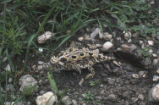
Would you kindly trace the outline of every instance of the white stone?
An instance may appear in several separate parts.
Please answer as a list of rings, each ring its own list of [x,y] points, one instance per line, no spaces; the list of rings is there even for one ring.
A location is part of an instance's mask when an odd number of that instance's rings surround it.
[[[38,86],[37,87],[37,82],[31,75],[27,74],[28,75],[24,75],[19,79],[20,91],[23,91],[28,88],[33,87],[37,88]]]
[[[154,41],[150,40],[148,40],[148,44],[151,46],[155,45],[154,44]]]
[[[152,48],[151,50],[150,48],[149,53],[152,54],[153,52]]]
[[[38,65],[37,68],[38,70],[42,70],[43,69],[43,65]]]
[[[84,39],[84,37],[78,37],[78,41],[83,41]]]
[[[39,50],[38,48],[39,52],[43,52],[43,48],[39,48]]]
[[[155,82],[159,81],[159,76],[155,75],[153,77],[153,81]]]
[[[112,48],[113,47],[113,43],[112,43],[108,41],[109,42],[105,42],[103,45],[103,50],[106,51]]]
[[[159,84],[156,85],[150,89],[149,94],[149,99],[148,97],[149,101],[155,102],[159,102]]]
[[[157,57],[157,54],[153,53],[152,55],[153,57]]]
[[[132,41],[132,39],[128,39],[128,43],[131,43]]]
[[[39,66],[40,65],[44,64],[44,62],[42,61],[38,61]]]
[[[37,39],[39,44],[43,44],[49,39],[53,36],[54,36],[54,33],[50,32],[51,31],[46,31],[45,33],[39,36],[38,37]]]
[[[126,40],[130,39],[132,35],[131,32],[125,32],[124,30],[123,34],[124,32],[124,37]]]
[[[50,91],[40,96],[37,96],[36,100],[36,104],[39,105],[54,105],[55,103],[56,101],[57,103],[57,96],[52,92]]]
[[[11,68],[9,64],[5,67],[6,72],[7,71],[10,72],[11,70]]]
[[[14,80],[10,77],[8,81],[10,83]]]

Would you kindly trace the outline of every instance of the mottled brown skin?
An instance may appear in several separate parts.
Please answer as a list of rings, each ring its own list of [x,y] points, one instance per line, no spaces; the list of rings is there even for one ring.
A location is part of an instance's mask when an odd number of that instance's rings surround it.
[[[90,73],[84,78],[87,79],[90,77],[93,77],[95,75],[95,71],[94,70],[93,65],[99,62],[111,60],[114,60],[114,58],[112,57],[105,56],[101,53],[100,53],[98,49],[92,50],[91,50],[87,48],[77,49],[79,48],[69,48],[65,50],[60,53],[56,57],[54,56],[52,57],[50,61],[52,65],[53,69],[54,70],[56,71],[65,70],[67,71],[74,70],[80,73],[81,73],[82,68],[83,69],[87,69]]]

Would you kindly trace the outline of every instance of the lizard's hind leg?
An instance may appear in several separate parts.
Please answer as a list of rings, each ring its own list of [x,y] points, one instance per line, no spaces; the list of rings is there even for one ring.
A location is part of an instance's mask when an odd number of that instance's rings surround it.
[[[95,71],[93,67],[88,67],[88,69],[90,73],[86,75],[85,79],[89,79],[91,76],[93,78],[95,74]]]

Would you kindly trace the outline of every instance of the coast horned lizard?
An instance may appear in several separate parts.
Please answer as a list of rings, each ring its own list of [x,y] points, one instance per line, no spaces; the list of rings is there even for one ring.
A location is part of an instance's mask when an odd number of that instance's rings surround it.
[[[60,52],[57,56],[53,56],[50,61],[53,68],[53,70],[58,71],[63,70],[67,71],[72,70],[74,70],[80,73],[81,73],[81,70],[86,69],[90,72],[88,75],[86,75],[85,79],[87,79],[94,76],[95,75],[95,71],[93,67],[93,65],[99,62],[111,60],[115,60],[114,59],[113,57],[105,56],[101,53],[100,54],[99,49],[94,49],[92,50],[88,48],[84,48],[70,47],[64,51]]]

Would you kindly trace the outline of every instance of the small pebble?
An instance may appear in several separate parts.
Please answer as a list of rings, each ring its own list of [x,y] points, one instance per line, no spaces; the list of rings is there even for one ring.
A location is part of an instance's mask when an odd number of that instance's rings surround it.
[[[152,48],[151,50],[150,48],[149,53],[152,54],[153,52]]]
[[[53,36],[55,35],[55,34],[49,31],[46,31],[45,33],[39,36],[38,36],[37,40],[39,44],[43,44],[49,39]]]
[[[65,105],[71,105],[72,103],[72,102],[69,96],[64,96],[62,99],[62,103]]]
[[[130,46],[129,46],[126,44],[122,44],[121,46],[124,51],[130,51]]]
[[[52,92],[50,91],[40,96],[37,96],[36,100],[35,100],[37,105],[54,105],[55,102],[57,102],[57,96]]]
[[[76,100],[73,99],[72,101],[72,105],[78,105]]]
[[[105,42],[103,45],[103,50],[106,51],[112,48],[113,47],[113,43],[109,42]]]
[[[156,72],[159,76],[159,67],[156,71]]]
[[[44,64],[44,62],[42,61],[38,61],[39,66],[40,65]]]
[[[148,40],[148,44],[151,46],[155,45],[154,44],[154,41],[150,40]]]
[[[117,97],[115,94],[111,94],[107,97],[105,98],[113,101],[114,101],[118,98]]]
[[[153,78],[154,83],[155,82],[159,81],[159,76],[158,75],[154,75]]]
[[[159,62],[158,59],[154,59],[153,61],[153,65],[158,65]]]
[[[123,34],[124,32],[124,38],[127,40],[131,38],[131,32],[125,32],[124,30]]]
[[[140,78],[139,77],[139,75],[137,74],[132,74],[132,77],[136,79]]]
[[[130,50],[131,52],[137,49],[137,46],[135,44],[131,44],[130,46]]]
[[[38,68],[38,71],[43,69],[43,65],[38,65],[37,70]]]
[[[83,41],[84,39],[84,37],[78,37],[78,41]]]
[[[100,28],[96,28],[90,35],[91,39],[93,39],[99,34],[100,30]]]
[[[154,58],[158,57],[157,54],[153,53],[152,55]]]
[[[139,71],[138,75],[139,73],[139,77],[145,78],[146,76],[146,72],[144,71]]]
[[[8,81],[10,83],[14,80],[10,77]]]
[[[106,78],[108,79],[108,83],[111,85],[115,83],[115,79],[111,78]]]
[[[106,40],[111,40],[112,39],[112,35],[107,32],[105,32],[102,38],[104,38]]]
[[[11,92],[15,91],[14,85],[12,84],[8,84],[6,87],[7,92],[8,91],[12,91]]]
[[[39,50],[38,48],[39,52],[43,53],[41,52],[43,52],[43,48],[39,48]]]
[[[11,68],[9,64],[5,67],[6,72],[7,71],[10,72],[11,70]]]
[[[143,43],[143,41],[141,40],[139,40],[139,44],[142,45]]]
[[[131,43],[132,41],[132,39],[128,39],[128,43]]]
[[[6,62],[8,58],[6,57],[4,57],[2,61],[2,62]]]
[[[97,46],[98,48],[103,46],[100,44],[96,44],[96,48]]]
[[[144,95],[142,94],[140,94],[139,93],[138,98],[143,101],[144,99]]]

